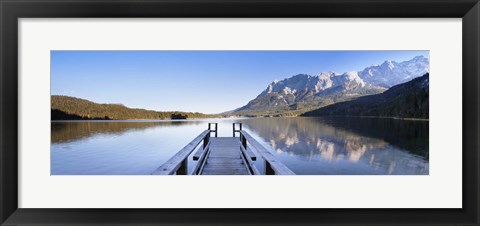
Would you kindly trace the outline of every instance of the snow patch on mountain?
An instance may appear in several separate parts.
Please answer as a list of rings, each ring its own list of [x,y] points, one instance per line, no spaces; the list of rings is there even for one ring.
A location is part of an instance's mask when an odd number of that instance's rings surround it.
[[[394,61],[386,61],[380,65],[374,65],[366,68],[358,73],[361,78],[366,82],[375,85],[387,88],[391,87],[398,84],[406,82],[412,79],[423,75],[429,72],[429,59],[423,56],[417,56],[410,60],[398,63]]]

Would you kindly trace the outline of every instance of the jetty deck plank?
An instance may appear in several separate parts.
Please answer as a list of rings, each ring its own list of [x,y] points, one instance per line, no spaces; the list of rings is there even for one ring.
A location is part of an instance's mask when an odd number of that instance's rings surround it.
[[[240,146],[241,144],[239,138],[231,137],[217,137],[215,138],[210,138],[210,152],[208,156],[204,167],[201,173],[203,175],[250,175],[249,171],[242,158],[241,153]]]

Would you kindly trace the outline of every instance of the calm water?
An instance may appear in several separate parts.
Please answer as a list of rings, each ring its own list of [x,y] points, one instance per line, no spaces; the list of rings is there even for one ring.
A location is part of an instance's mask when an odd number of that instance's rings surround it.
[[[242,119],[216,119],[172,121],[103,121],[51,122],[51,175],[148,175],[172,156],[205,129],[208,122],[219,122],[218,136],[232,136],[232,122],[243,122],[243,127],[274,153],[276,157],[297,174],[317,175],[396,174],[404,175],[429,173],[428,122],[387,119],[361,118],[264,118]],[[256,160],[258,168],[262,169],[263,161]],[[188,167],[192,168],[195,162],[191,161]]]

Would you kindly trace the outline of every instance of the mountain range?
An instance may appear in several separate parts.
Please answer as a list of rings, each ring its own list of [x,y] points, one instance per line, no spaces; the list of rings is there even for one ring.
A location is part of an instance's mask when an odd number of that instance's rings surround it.
[[[296,115],[329,105],[340,102],[353,100],[362,96],[377,94],[381,93],[398,84],[404,83],[429,72],[429,59],[423,56],[417,56],[410,60],[401,62],[397,62],[388,60],[379,65],[374,65],[367,67],[361,71],[352,71],[343,73],[331,72],[323,72],[316,75],[300,74],[278,81],[274,81],[268,85],[266,89],[260,93],[257,97],[247,103],[247,104],[228,113],[238,115],[251,115],[255,116],[266,115]]]

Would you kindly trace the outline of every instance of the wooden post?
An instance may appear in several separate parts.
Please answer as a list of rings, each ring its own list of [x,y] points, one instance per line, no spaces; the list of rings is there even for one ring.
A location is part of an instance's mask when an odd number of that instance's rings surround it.
[[[272,168],[269,162],[267,161],[265,161],[265,174],[268,175],[275,175],[275,172]]]
[[[208,143],[211,132],[211,123],[208,123],[208,128],[209,132],[205,137],[203,141],[203,147],[205,150],[205,148]]]
[[[218,123],[215,123],[215,137],[217,137],[218,133]]]
[[[245,149],[246,151],[247,149],[247,141],[245,137],[246,136],[243,136],[240,132],[240,136],[242,145]]]
[[[209,141],[210,135],[210,133],[208,133],[205,137],[203,141],[203,146],[204,150],[207,145]]]
[[[233,137],[237,137],[235,135],[235,124],[237,123],[233,123]]]
[[[182,163],[180,167],[176,172],[176,175],[187,175],[188,173],[188,158],[186,158]]]

